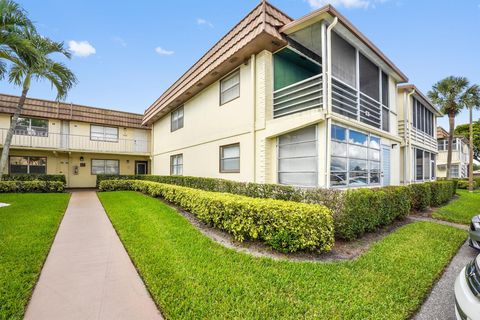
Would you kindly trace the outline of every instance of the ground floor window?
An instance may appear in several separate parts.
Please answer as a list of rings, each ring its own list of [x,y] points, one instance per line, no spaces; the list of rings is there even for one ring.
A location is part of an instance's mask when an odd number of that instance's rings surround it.
[[[278,137],[278,182],[281,184],[308,187],[314,187],[318,185],[317,170],[318,166],[317,135],[316,126],[310,126]]]
[[[423,181],[434,180],[436,177],[435,169],[436,167],[436,154],[426,151],[422,149],[414,148],[414,153],[415,157],[414,161],[415,171],[415,181]]]
[[[173,175],[183,175],[183,154],[178,154],[176,155],[172,155],[170,158],[170,174]]]
[[[453,178],[459,178],[460,176],[460,169],[458,164],[452,164],[450,168],[450,177]]]
[[[96,159],[92,159],[91,168],[91,173],[92,175],[103,174],[119,174],[119,160],[114,160]]]
[[[331,132],[331,154],[330,177],[330,183],[331,187],[376,185],[380,184],[380,138],[369,134],[336,125],[332,125]]]
[[[10,174],[46,174],[47,157],[23,156],[11,156],[9,162],[11,163],[9,164],[10,170]]]
[[[225,173],[240,173],[240,143],[233,144],[220,147],[220,172]]]

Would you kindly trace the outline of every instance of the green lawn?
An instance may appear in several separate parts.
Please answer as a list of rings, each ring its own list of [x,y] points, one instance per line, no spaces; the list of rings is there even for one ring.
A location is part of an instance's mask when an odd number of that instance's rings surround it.
[[[0,194],[0,202],[11,203],[9,207],[0,208],[0,319],[22,319],[26,305],[29,299],[49,250],[57,229],[67,205],[69,198],[69,194]]]
[[[226,318],[249,319],[288,319],[311,318],[334,319],[407,319],[421,304],[433,283],[466,238],[466,232],[447,226],[426,222],[417,222],[406,225],[372,246],[368,252],[355,261],[328,263],[277,261],[266,258],[258,258],[231,250],[215,243],[200,233],[181,215],[158,200],[133,192],[107,192],[98,194],[102,203],[152,295],[166,317],[170,319],[222,319]]]
[[[435,218],[458,223],[466,224],[470,224],[471,218],[476,215],[480,215],[480,190],[476,190],[472,193],[466,190],[460,190],[456,190],[459,195],[459,198],[442,207],[435,210],[432,215]]]

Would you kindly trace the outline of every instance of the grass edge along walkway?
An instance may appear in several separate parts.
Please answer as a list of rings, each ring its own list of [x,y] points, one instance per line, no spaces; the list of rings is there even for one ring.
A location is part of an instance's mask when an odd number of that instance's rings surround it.
[[[34,194],[0,194],[0,202],[10,203],[8,207],[0,208],[0,319],[22,319],[27,305],[48,254],[69,201],[70,194],[64,193],[54,193],[44,194],[36,193]]]
[[[471,218],[476,215],[480,215],[480,190],[475,190],[472,194],[467,190],[457,189],[458,198],[451,201],[447,204],[441,207],[434,209],[432,216],[433,218],[466,225],[470,224]]]
[[[301,318],[358,319],[406,319],[417,310],[437,279],[466,238],[464,231],[430,222],[415,222],[402,227],[375,244],[363,255],[354,261],[327,263],[281,261],[255,257],[228,249],[214,242],[202,234],[175,210],[156,199],[132,191],[99,193],[99,197],[120,237],[156,302],[161,306],[165,316],[171,319],[212,318],[267,318],[272,319]]]

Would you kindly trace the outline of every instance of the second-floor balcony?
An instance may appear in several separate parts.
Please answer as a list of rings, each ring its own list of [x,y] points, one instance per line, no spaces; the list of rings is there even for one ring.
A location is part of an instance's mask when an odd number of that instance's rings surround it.
[[[404,136],[405,140],[415,142],[424,146],[431,150],[437,150],[437,141],[435,137],[420,130],[416,128],[412,125],[410,125],[408,131],[404,120],[399,120],[399,127],[398,129],[399,135]]]
[[[148,154],[150,151],[150,144],[149,140],[141,139],[125,139],[119,138],[107,140],[99,140],[93,139],[88,135],[81,135],[57,133],[50,132],[43,134],[33,134],[27,131],[14,134],[11,145],[11,147],[16,147],[51,150],[87,152],[109,153],[130,154]],[[0,128],[0,145],[3,146],[8,130],[7,128]]]

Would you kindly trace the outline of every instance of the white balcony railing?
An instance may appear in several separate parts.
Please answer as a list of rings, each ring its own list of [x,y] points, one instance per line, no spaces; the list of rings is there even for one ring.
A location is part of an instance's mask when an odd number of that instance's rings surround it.
[[[89,135],[79,135],[55,133],[48,133],[48,136],[26,135],[22,135],[14,134],[11,145],[14,147],[20,147],[44,149],[51,149],[67,151],[81,151],[115,153],[128,153],[126,154],[136,153],[145,154],[150,152],[150,143],[148,140],[140,139],[124,139],[120,138],[114,141],[91,140]],[[8,131],[6,128],[0,128],[0,144],[3,145]]]
[[[274,113],[274,118],[283,116],[315,108],[321,108],[322,106],[323,93],[322,82],[322,74],[320,74],[298,82],[283,88],[276,90],[273,95],[274,97],[273,103]]]
[[[400,120],[399,123],[399,133],[401,136],[405,136],[405,138],[417,143],[429,148],[432,150],[437,150],[438,146],[437,144],[437,140],[432,136],[421,131],[411,126],[409,132],[406,128],[404,120]]]
[[[355,88],[332,76],[332,111],[336,113],[341,114],[350,118],[355,119],[374,127],[378,128],[382,128],[382,104],[378,101],[360,92]]]

